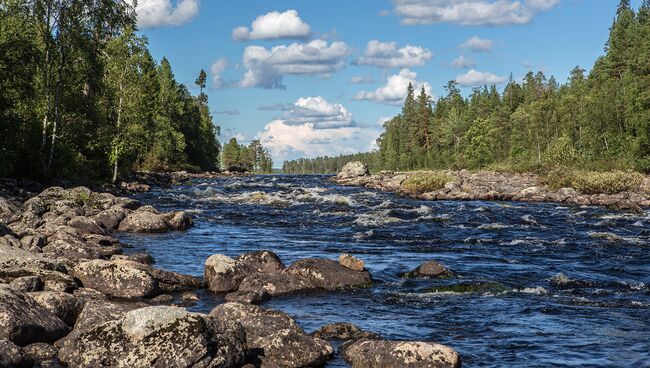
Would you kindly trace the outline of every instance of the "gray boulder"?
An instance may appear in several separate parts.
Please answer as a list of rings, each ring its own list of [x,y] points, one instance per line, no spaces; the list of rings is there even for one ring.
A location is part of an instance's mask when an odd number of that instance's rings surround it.
[[[0,339],[7,339],[20,346],[24,346],[36,342],[53,342],[64,336],[69,332],[69,328],[57,317],[49,311],[41,306],[24,293],[16,291],[5,285],[0,284],[0,328]]]
[[[459,354],[451,348],[443,345],[425,342],[402,341],[392,341],[361,339],[347,347],[343,353],[344,358],[350,363],[353,368],[460,368],[461,364],[461,359]]]
[[[158,295],[160,291],[159,285],[156,279],[146,272],[130,265],[122,264],[115,261],[93,260],[80,263],[73,268],[72,274],[80,280],[84,287],[95,289],[109,296],[125,298],[135,298],[152,297]]]
[[[435,261],[431,260],[423,263],[415,269],[404,274],[403,277],[408,278],[447,278],[452,276],[452,273],[446,267],[439,263]]]
[[[354,161],[346,164],[338,174],[336,178],[343,179],[348,179],[365,176],[369,176],[370,174],[368,167],[360,161]]]
[[[215,316],[222,320],[227,320],[239,322],[245,328],[248,347],[259,352],[258,358],[262,367],[322,367],[333,354],[333,348],[324,340],[310,336],[287,314],[279,311],[264,309],[255,305],[236,303],[225,303],[212,310],[209,315]]]
[[[8,340],[0,337],[0,368],[33,368],[34,362],[25,355],[20,347]]]
[[[283,270],[285,267],[283,263],[277,255],[273,252],[264,250],[265,251],[261,251],[250,253],[244,253],[235,259],[240,262],[250,270],[254,272],[265,272],[269,273]]]
[[[284,272],[291,275],[303,277],[319,288],[327,290],[337,290],[346,289],[368,287],[373,283],[368,271],[356,271],[346,267],[335,261],[327,259],[301,259],[296,261],[284,270]]]
[[[205,262],[204,277],[207,288],[214,293],[220,293],[234,291],[238,289],[241,281],[243,280],[247,273],[245,267],[242,263],[222,254],[216,254],[209,257]]]
[[[41,292],[30,293],[29,296],[33,298],[36,302],[56,316],[69,326],[74,326],[77,318],[83,307],[83,302],[71,294],[60,292],[45,291]]]
[[[139,309],[128,312],[122,319],[108,322],[83,332],[65,341],[59,352],[59,357],[62,362],[74,367],[95,367],[100,366],[144,368],[149,367],[239,367],[244,363],[246,344],[246,337],[243,329],[239,324],[196,313],[190,313],[181,308],[160,306]]]
[[[118,229],[120,232],[143,233],[164,233],[169,230],[167,223],[162,215],[143,210],[138,210],[127,215],[125,219],[120,222]]]
[[[258,272],[248,276],[239,284],[239,292],[265,292],[272,296],[278,296],[309,292],[317,289],[317,287],[306,279],[302,277],[281,272],[267,273]]]

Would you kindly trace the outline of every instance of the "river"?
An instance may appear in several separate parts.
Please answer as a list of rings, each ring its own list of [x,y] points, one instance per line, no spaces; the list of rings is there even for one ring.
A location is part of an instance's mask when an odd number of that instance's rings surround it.
[[[120,240],[133,246],[128,252],[149,252],[156,260],[156,267],[201,276],[205,259],[216,252],[232,256],[259,250],[274,250],[287,265],[299,258],[312,257],[337,258],[340,253],[350,253],[364,260],[376,283],[371,289],[349,292],[300,295],[273,299],[262,306],[289,312],[308,333],[330,322],[347,321],[390,339],[433,341],[451,346],[461,354],[464,367],[519,366],[650,367],[650,216],[613,212],[601,208],[506,202],[431,202],[401,198],[392,194],[336,185],[325,176],[285,176],[279,175],[198,180],[168,189],[156,189],[135,197],[162,210],[186,210],[195,218],[196,226],[187,232],[152,235],[119,234]],[[452,270],[456,276],[445,280],[405,280],[396,276],[434,258]],[[497,281],[507,287],[507,291],[476,293],[427,292],[433,286]],[[202,291],[200,302],[189,309],[207,313],[224,299]],[[346,367],[345,363],[337,357],[327,367]],[[557,274],[565,275],[570,281],[556,284],[551,280],[566,280]]]

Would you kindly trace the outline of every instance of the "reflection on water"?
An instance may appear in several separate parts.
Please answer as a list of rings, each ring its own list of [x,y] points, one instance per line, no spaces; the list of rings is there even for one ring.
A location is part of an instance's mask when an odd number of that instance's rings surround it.
[[[120,235],[122,240],[134,246],[131,251],[146,251],[153,255],[160,268],[202,276],[204,259],[217,252],[232,256],[263,249],[275,251],[286,264],[303,257],[335,258],[344,251],[363,259],[377,284],[364,291],[277,298],[264,305],[288,312],[309,332],[329,322],[348,321],[391,339],[434,341],[450,345],[462,354],[464,367],[499,366],[547,367],[552,366],[650,366],[650,216],[610,212],[600,208],[536,204],[487,202],[435,202],[417,201],[359,188],[340,187],[321,176],[262,176],[195,181],[189,185],[139,194],[138,199],[164,210],[190,210],[197,223],[189,232],[150,236]],[[453,270],[456,276],[448,280],[403,280],[395,276],[433,258]],[[506,287],[506,292],[482,293],[427,292],[431,287],[457,283],[498,282]],[[207,312],[224,299],[204,292],[194,310]],[[327,366],[337,367],[346,365],[339,359]]]

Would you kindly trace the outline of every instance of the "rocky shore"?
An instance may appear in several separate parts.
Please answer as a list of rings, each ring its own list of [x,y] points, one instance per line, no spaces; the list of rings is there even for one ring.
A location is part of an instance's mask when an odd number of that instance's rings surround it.
[[[453,348],[429,342],[382,340],[380,336],[344,322],[327,325],[309,335],[286,313],[256,305],[276,296],[320,292],[333,292],[371,287],[373,281],[362,260],[343,254],[337,259],[300,259],[287,266],[271,250],[249,253],[233,258],[218,253],[206,259],[204,279],[158,269],[149,254],[124,254],[125,247],[113,235],[117,232],[157,233],[188,230],[194,222],[185,212],[162,213],[133,199],[104,192],[95,192],[85,187],[50,187],[33,196],[25,182],[13,187],[5,185],[0,196],[0,367],[319,367],[339,353],[354,367],[460,367],[460,356]],[[209,314],[193,313],[184,309],[199,299],[193,291],[202,288],[224,295],[227,303],[215,306]],[[440,265],[424,264],[404,277],[445,277],[452,274]],[[331,344],[334,339],[342,342],[337,353]]]
[[[643,212],[643,208],[650,207],[650,179],[646,177],[639,186],[638,190],[621,192],[614,194],[586,194],[569,187],[554,190],[542,184],[539,176],[535,174],[507,173],[484,171],[470,172],[466,170],[456,171],[447,171],[443,174],[450,179],[442,188],[433,191],[419,192],[413,191],[404,185],[409,178],[419,175],[434,174],[429,172],[399,172],[383,171],[378,174],[371,175],[367,167],[360,162],[349,162],[333,180],[339,184],[350,186],[359,186],[382,191],[396,193],[403,196],[427,200],[460,200],[464,201],[473,200],[495,201],[548,202],[563,203],[573,205],[592,205],[603,206],[616,210],[627,210],[637,212]]]

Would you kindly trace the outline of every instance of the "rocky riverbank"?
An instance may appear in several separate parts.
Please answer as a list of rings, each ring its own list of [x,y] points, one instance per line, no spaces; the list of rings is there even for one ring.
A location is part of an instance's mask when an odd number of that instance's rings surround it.
[[[361,186],[372,189],[396,193],[403,196],[427,200],[466,200],[537,202],[549,202],[564,203],[574,205],[594,205],[603,206],[616,210],[628,210],[636,212],[643,212],[643,208],[650,207],[650,179],[645,177],[635,190],[628,190],[613,194],[598,193],[594,194],[587,194],[573,188],[567,187],[554,190],[543,184],[539,176],[531,173],[506,173],[485,171],[471,172],[466,170],[456,171],[447,171],[442,173],[422,172],[397,172],[383,171],[378,174],[371,175],[366,166],[359,162],[352,162],[347,164],[337,176],[333,178],[338,184],[352,186]],[[411,177],[427,175],[443,175],[448,179],[439,189],[421,192],[409,188],[406,184]]]
[[[428,342],[383,341],[380,336],[347,323],[337,323],[308,334],[286,313],[254,305],[276,296],[317,292],[331,292],[371,287],[373,281],[362,260],[342,254],[338,261],[326,259],[300,259],[287,266],[271,250],[244,254],[234,259],[217,253],[205,260],[205,279],[157,269],[149,254],[124,254],[125,246],[114,237],[115,232],[159,233],[188,230],[194,221],[184,212],[162,213],[133,199],[82,187],[50,187],[33,196],[28,183],[16,183],[14,187],[5,185],[0,198],[0,367],[169,367],[321,367],[336,353],[329,341],[342,341],[339,353],[354,367],[460,367],[460,356],[452,348]],[[209,314],[192,313],[184,309],[199,298],[193,291],[204,287],[225,297],[226,303],[215,307]],[[410,272],[410,277],[450,274],[428,264]]]

